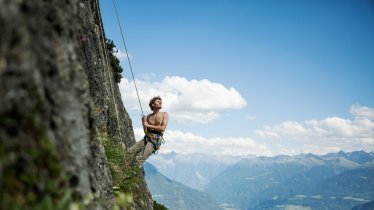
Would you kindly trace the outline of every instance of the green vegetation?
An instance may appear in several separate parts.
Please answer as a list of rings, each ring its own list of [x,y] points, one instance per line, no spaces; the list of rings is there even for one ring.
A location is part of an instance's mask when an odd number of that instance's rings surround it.
[[[0,144],[0,209],[20,209],[41,210],[43,209],[50,210],[54,209],[59,210],[66,209],[78,199],[71,190],[68,190],[68,181],[70,177],[64,173],[58,156],[54,146],[48,138],[45,130],[41,122],[40,116],[31,112],[21,117],[19,113],[12,111],[0,117],[0,126],[8,132],[3,134]],[[14,119],[23,119],[15,122]]]
[[[116,200],[115,198],[115,203],[111,206],[112,208],[110,209],[115,210],[127,209],[132,206],[134,201],[133,202],[133,197],[130,195],[119,191],[114,189],[114,193]]]
[[[3,128],[0,132],[0,209],[15,210],[59,210],[72,209],[83,210],[91,207],[93,203],[97,206],[105,206],[109,207],[113,210],[128,209],[134,206],[134,199],[131,191],[139,181],[140,168],[134,167],[127,170],[125,162],[125,151],[120,144],[111,142],[106,132],[102,133],[98,132],[98,137],[105,149],[105,154],[112,174],[113,180],[115,200],[108,201],[100,199],[98,194],[89,193],[82,195],[78,192],[74,190],[74,186],[75,175],[67,173],[62,163],[53,140],[49,138],[41,117],[36,109],[25,114],[26,113],[5,113],[0,115],[0,127]]]
[[[122,68],[120,65],[120,63],[119,59],[113,54],[119,51],[114,49],[117,47],[116,46],[113,41],[114,40],[106,39],[105,38],[106,44],[106,49],[108,50],[109,54],[110,65],[111,65],[115,80],[118,84],[121,81],[123,69]]]
[[[112,142],[106,132],[101,132],[97,131],[98,138],[104,147],[106,156],[111,172],[113,179],[113,188],[115,199],[110,201],[100,199],[98,194],[89,193],[82,195],[78,192],[74,190],[72,184],[76,178],[75,175],[66,172],[60,158],[52,139],[49,138],[41,117],[36,110],[24,113],[11,110],[7,113],[0,114],[0,137],[0,209],[15,210],[57,210],[74,209],[81,210],[89,208],[93,203],[97,206],[105,206],[109,207],[113,210],[128,209],[134,206],[134,198],[131,191],[139,181],[141,170],[139,167],[127,168],[125,161],[125,151],[121,144]]]
[[[137,174],[140,174],[140,169],[135,167],[131,168],[127,168],[125,160],[125,151],[121,145],[115,144],[109,140],[108,134],[104,132],[97,131],[98,137],[105,149],[105,154],[109,165],[113,180],[113,188],[116,199],[116,203],[113,209],[117,209],[117,207],[122,207],[124,208],[129,207],[134,203],[133,198],[131,190],[138,182],[138,178]]]
[[[153,204],[154,210],[168,210],[164,205],[160,204],[155,201],[154,202]]]

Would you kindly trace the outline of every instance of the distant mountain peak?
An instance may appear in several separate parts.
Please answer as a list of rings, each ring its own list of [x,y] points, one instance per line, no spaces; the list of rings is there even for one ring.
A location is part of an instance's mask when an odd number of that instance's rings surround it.
[[[204,191],[209,193],[223,203],[229,204],[234,209],[252,209],[256,210],[265,209],[276,209],[281,206],[303,206],[307,209],[347,209],[367,200],[372,200],[374,193],[374,172],[374,156],[364,151],[348,152],[340,151],[336,153],[330,153],[325,155],[303,154],[293,156],[281,155],[273,157],[255,156],[248,156],[240,161],[232,167],[228,168],[217,176],[205,187]]]

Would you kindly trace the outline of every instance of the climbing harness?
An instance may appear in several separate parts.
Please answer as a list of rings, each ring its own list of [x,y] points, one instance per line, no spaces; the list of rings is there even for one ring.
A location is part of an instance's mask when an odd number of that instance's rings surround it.
[[[153,131],[151,132],[147,132],[145,136],[144,137],[144,144],[151,143],[153,147],[153,154],[157,154],[158,151],[161,145],[164,143],[163,134],[159,132]]]

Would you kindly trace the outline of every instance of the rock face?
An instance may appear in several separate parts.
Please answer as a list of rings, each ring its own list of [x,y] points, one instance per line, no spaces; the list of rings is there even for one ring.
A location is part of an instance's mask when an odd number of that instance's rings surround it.
[[[126,179],[128,170],[124,165],[124,150],[135,142],[131,121],[122,103],[118,87],[114,80],[106,52],[103,29],[97,1],[61,0],[40,1],[17,0],[0,0],[0,174],[0,209],[28,208],[57,209],[65,209],[69,206],[75,205],[83,209],[109,209],[117,203],[113,191],[113,185],[130,194],[135,201],[129,208],[142,209],[153,209],[151,197],[142,175],[136,175],[132,182],[121,183]],[[120,208],[125,205],[118,204]]]

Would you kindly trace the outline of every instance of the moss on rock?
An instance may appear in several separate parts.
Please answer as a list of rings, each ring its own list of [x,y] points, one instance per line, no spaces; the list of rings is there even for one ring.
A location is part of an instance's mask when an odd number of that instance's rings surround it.
[[[0,201],[1,209],[66,209],[70,203],[74,200],[72,191],[66,189],[69,179],[63,171],[58,155],[54,146],[49,139],[38,115],[31,113],[20,119],[18,127],[14,128],[13,120],[8,117],[20,114],[10,110],[14,114],[8,112],[1,115],[0,126],[8,132],[2,134],[0,145],[0,167],[1,171],[0,176]],[[8,138],[14,133],[23,133],[12,139]]]

